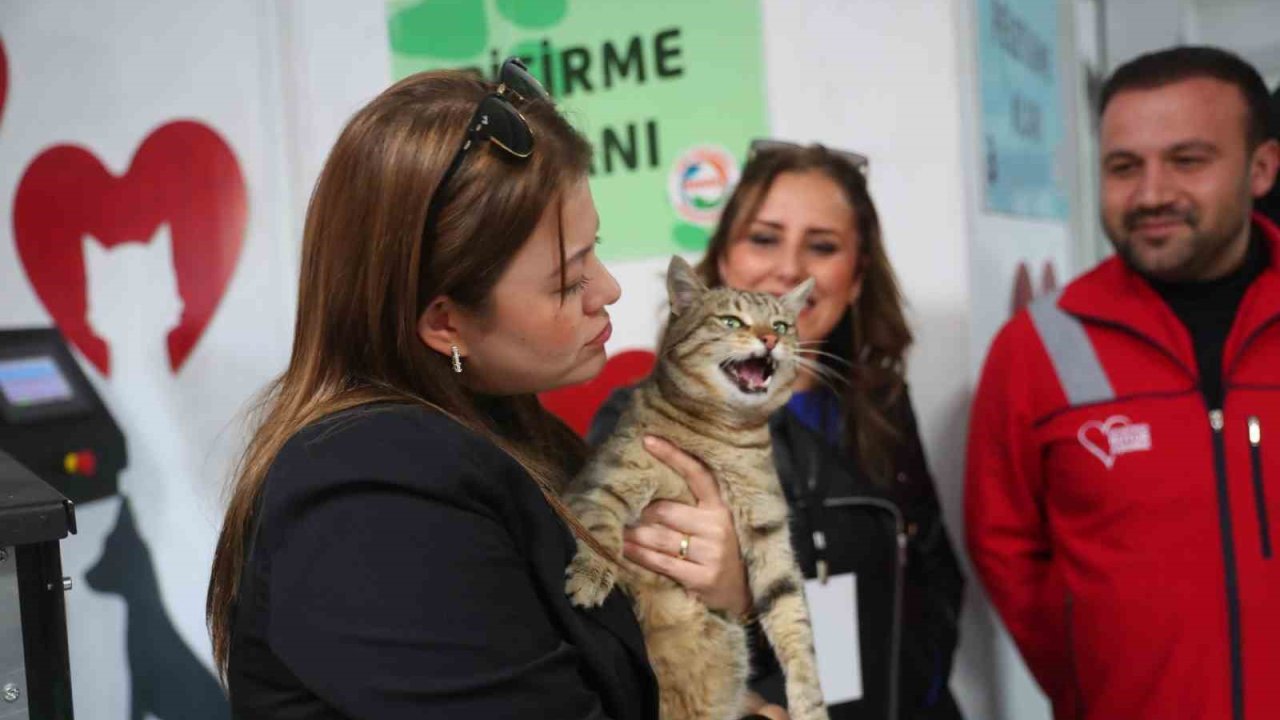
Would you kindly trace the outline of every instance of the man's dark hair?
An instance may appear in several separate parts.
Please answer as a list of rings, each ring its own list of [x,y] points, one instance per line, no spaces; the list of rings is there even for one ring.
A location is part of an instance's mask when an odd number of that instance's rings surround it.
[[[1235,54],[1219,48],[1206,46],[1180,46],[1139,56],[1116,69],[1102,87],[1099,108],[1100,117],[1115,94],[1128,90],[1151,89],[1195,78],[1207,77],[1234,85],[1240,90],[1248,109],[1247,130],[1248,147],[1252,149],[1276,134],[1274,120],[1271,113],[1269,93],[1261,76],[1253,66]]]

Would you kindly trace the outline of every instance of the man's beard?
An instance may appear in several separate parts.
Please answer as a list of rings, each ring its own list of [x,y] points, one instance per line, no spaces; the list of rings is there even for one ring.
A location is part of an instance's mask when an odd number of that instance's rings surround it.
[[[1199,214],[1194,208],[1180,209],[1171,204],[1150,208],[1140,208],[1126,213],[1121,220],[1121,237],[1112,236],[1112,244],[1121,260],[1132,270],[1151,279],[1172,282],[1189,279],[1183,276],[1195,271],[1196,261],[1201,258],[1206,249],[1219,246],[1220,243],[1202,233]],[[1181,259],[1176,266],[1157,269],[1144,265],[1140,254],[1137,249],[1140,242],[1133,237],[1143,222],[1176,222],[1184,224],[1191,230],[1190,236],[1184,240],[1187,256]]]

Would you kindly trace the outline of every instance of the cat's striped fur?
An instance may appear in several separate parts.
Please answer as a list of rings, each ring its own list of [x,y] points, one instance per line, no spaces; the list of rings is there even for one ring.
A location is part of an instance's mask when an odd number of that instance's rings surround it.
[[[755,611],[785,673],[788,707],[793,720],[819,720],[827,717],[820,690],[801,573],[795,564],[788,529],[787,504],[774,470],[768,416],[787,401],[796,371],[795,319],[813,285],[811,280],[782,298],[724,288],[706,290],[683,260],[675,257],[668,271],[667,285],[672,311],[653,374],[637,388],[612,437],[606,441],[567,490],[568,504],[587,529],[614,555],[613,561],[604,559],[582,544],[567,571],[566,591],[578,606],[601,604],[616,580],[631,596],[659,683],[662,720],[731,720],[741,716],[750,659],[745,630],[737,621],[712,612],[673,581],[621,559],[622,532],[653,499],[667,499],[694,502],[684,479],[644,450],[641,440],[645,433],[664,437],[705,463],[716,476],[723,499],[731,509],[747,569]],[[774,372],[762,391],[753,372],[742,386],[722,364],[754,355],[772,357]]]

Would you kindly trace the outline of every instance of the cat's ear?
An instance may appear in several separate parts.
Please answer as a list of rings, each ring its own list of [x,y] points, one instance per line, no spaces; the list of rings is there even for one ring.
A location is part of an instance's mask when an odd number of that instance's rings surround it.
[[[815,279],[811,277],[784,295],[780,300],[787,309],[797,315],[804,309],[808,297],[815,285]]]
[[[667,286],[670,309],[673,314],[680,315],[692,305],[707,289],[697,276],[688,262],[678,255],[674,255],[670,262],[667,273]]]

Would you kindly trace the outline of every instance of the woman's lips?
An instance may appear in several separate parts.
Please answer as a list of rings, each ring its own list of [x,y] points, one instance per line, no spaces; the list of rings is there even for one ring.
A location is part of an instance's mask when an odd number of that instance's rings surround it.
[[[612,326],[611,321],[606,321],[606,324],[599,334],[590,341],[589,340],[588,345],[599,345],[603,346],[610,338],[612,333]]]

